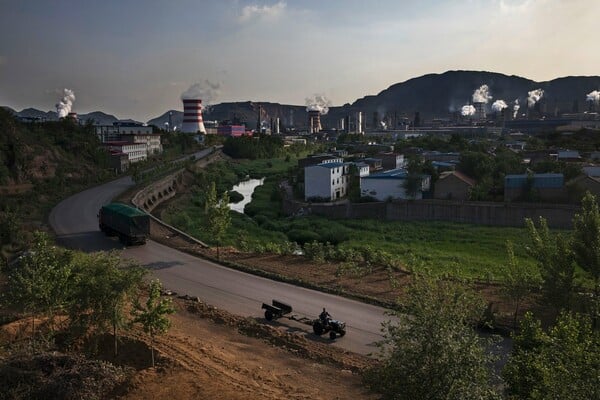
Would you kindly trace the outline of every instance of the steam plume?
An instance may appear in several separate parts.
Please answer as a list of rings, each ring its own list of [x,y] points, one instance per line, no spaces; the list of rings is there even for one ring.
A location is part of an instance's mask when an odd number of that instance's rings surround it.
[[[513,119],[517,117],[519,109],[520,109],[519,100],[517,99],[515,99],[513,107]]]
[[[496,112],[501,112],[502,110],[507,108],[508,106],[504,100],[496,100],[492,105],[492,110]]]
[[[472,105],[464,105],[461,110],[461,115],[464,116],[471,116],[475,114],[476,112],[476,110],[474,106]]]
[[[56,104],[57,113],[59,118],[63,118],[67,116],[71,111],[74,102],[76,98],[73,90],[68,89],[64,88],[63,91],[63,96],[61,100]]]
[[[477,89],[473,92],[472,99],[474,103],[488,103],[488,101],[492,99],[492,97],[489,93],[489,86],[484,84]]]
[[[600,103],[600,91],[596,90],[593,91],[587,94],[586,100],[589,101],[591,101],[597,104]]]
[[[185,91],[181,95],[181,100],[188,99],[201,99],[203,102],[203,106],[205,111],[209,108],[214,101],[219,97],[220,93],[220,83],[213,83],[206,79],[203,83],[194,83]]]
[[[531,108],[543,97],[544,93],[545,92],[541,89],[535,89],[537,90],[529,91],[528,94],[528,100],[527,98],[528,103],[528,107]]]
[[[320,114],[323,115],[327,114],[331,105],[331,101],[323,95],[319,95],[317,94],[310,98],[306,98],[306,111],[319,111]]]

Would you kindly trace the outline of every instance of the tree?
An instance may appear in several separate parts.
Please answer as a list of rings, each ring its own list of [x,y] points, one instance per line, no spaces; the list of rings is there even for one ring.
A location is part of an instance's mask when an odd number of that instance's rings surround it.
[[[537,262],[542,280],[542,298],[543,304],[549,305],[557,312],[562,309],[570,310],[574,287],[574,275],[575,271],[573,259],[573,255],[571,251],[569,242],[559,234],[554,236],[551,236],[546,220],[540,216],[539,225],[538,229],[530,218],[525,220],[531,241],[531,245],[527,249]]]
[[[423,276],[416,276],[407,290],[406,298],[401,304],[402,311],[396,310],[392,313],[394,319],[383,324],[384,340],[379,343],[382,359],[381,363],[365,375],[366,382],[373,388],[381,392],[384,399],[490,399],[498,398],[490,383],[491,373],[489,367],[492,357],[486,349],[487,341],[479,336],[474,328],[483,315],[485,307],[483,301],[472,292],[459,283],[441,280]]]
[[[171,323],[167,315],[174,313],[175,311],[172,305],[171,299],[165,298],[161,298],[161,284],[157,279],[150,282],[149,294],[145,306],[141,305],[137,299],[134,305],[134,323],[140,323],[145,333],[149,334],[151,338],[151,353],[152,367],[155,367],[154,350],[154,339],[155,335],[166,333],[170,327]]]
[[[128,320],[125,311],[131,303],[130,302],[141,285],[145,271],[134,265],[123,265],[117,253],[95,253],[88,255],[83,255],[78,265],[78,282],[75,289],[74,300],[69,310],[69,314],[72,327],[85,332],[91,327],[100,332],[108,331],[111,327],[114,343],[114,355],[118,355],[118,341],[117,330],[127,326]]]
[[[513,337],[513,347],[508,361],[503,371],[503,376],[507,386],[506,392],[510,399],[559,399],[563,400],[596,399],[600,398],[600,383],[598,373],[600,369],[600,335],[592,330],[590,318],[562,312],[555,325],[547,332],[543,331],[540,321],[534,318],[530,312],[522,319],[520,333]]]
[[[584,270],[590,274],[594,283],[594,295],[592,303],[592,319],[594,323],[594,327],[598,328],[598,319],[600,316],[600,210],[595,197],[588,191],[582,201],[582,208],[581,212],[575,215],[573,222],[574,227],[572,247],[574,256],[577,264]]]
[[[505,270],[505,281],[503,291],[507,299],[513,303],[515,308],[513,315],[513,327],[517,329],[517,320],[520,307],[523,300],[530,294],[537,283],[537,278],[533,273],[523,266],[518,264],[514,252],[512,241],[507,241],[506,245],[507,251],[507,257],[508,261]]]
[[[422,174],[424,165],[421,159],[416,157],[411,157],[408,161],[406,169],[407,171],[407,177],[403,183],[403,187],[406,193],[409,198],[414,199],[417,195],[421,189],[422,185]]]
[[[8,290],[3,300],[9,305],[32,314],[32,339],[35,337],[35,321],[33,315],[41,314],[48,318],[50,326],[52,329],[55,315],[67,308],[68,304],[72,297],[72,286],[74,275],[72,269],[72,252],[51,245],[48,235],[42,232],[35,232],[33,246],[8,272]]]
[[[208,221],[208,227],[212,235],[215,239],[217,243],[217,259],[220,259],[220,245],[227,230],[231,224],[231,218],[229,206],[229,197],[227,191],[224,192],[220,200],[217,199],[217,195],[215,183],[212,182],[206,197],[205,210]]]

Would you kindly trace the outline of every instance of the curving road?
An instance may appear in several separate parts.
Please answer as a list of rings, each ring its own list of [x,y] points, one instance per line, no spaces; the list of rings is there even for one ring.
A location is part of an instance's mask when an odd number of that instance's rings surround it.
[[[311,328],[282,318],[274,323],[284,325],[291,331],[306,332],[307,337],[327,342],[358,353],[367,354],[375,352],[374,342],[381,339],[380,328],[383,321],[389,318],[384,315],[384,309],[344,298],[255,276],[227,268],[212,262],[197,258],[152,241],[143,246],[124,248],[118,241],[104,236],[98,229],[97,214],[100,207],[133,185],[131,177],[125,177],[71,196],[60,203],[51,211],[49,222],[57,235],[59,242],[67,247],[87,251],[94,251],[118,249],[123,257],[133,259],[151,271],[152,275],[160,279],[165,288],[198,297],[208,303],[238,315],[256,317],[262,316],[261,303],[276,299],[292,304],[295,313],[315,318],[325,306],[334,318],[346,321],[348,327],[346,336],[333,342],[321,339],[308,332]],[[196,155],[204,156],[204,152]]]

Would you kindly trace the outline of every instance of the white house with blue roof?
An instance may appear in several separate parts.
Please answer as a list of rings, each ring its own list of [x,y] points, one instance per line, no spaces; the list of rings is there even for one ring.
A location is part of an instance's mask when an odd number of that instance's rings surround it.
[[[430,175],[419,175],[421,182],[420,188],[413,198],[407,194],[405,187],[408,177],[408,172],[404,169],[394,169],[376,174],[370,174],[369,176],[361,177],[361,196],[365,197],[369,196],[381,201],[385,201],[389,199],[422,199],[424,191],[430,190]]]

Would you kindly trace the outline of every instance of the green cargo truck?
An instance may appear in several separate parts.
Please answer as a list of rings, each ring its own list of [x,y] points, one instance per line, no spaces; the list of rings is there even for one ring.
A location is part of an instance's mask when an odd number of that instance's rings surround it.
[[[100,230],[108,236],[118,236],[120,241],[125,245],[140,244],[145,244],[149,235],[150,221],[149,215],[142,211],[134,207],[121,203],[111,203],[101,208],[98,215]]]

